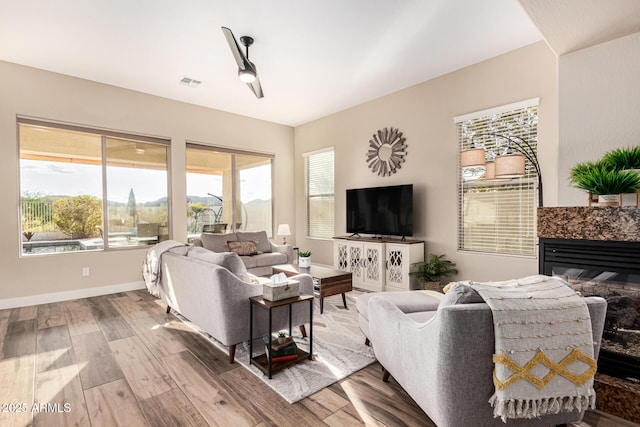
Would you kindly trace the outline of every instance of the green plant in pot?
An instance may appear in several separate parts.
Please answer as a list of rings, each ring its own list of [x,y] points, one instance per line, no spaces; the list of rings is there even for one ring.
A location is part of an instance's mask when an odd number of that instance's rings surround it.
[[[571,171],[571,182],[573,186],[599,196],[599,202],[601,206],[613,206],[618,205],[618,195],[620,194],[636,192],[640,187],[640,175],[634,172],[613,169],[609,164],[603,161],[597,162],[589,162],[579,163],[574,166]],[[611,197],[601,197],[603,196],[613,196]]]
[[[311,259],[311,252],[309,251],[300,251],[298,260],[300,268],[308,268],[310,267]]]
[[[608,152],[602,157],[601,161],[612,169],[620,171],[629,171],[633,170],[637,173],[640,172],[640,146],[636,146],[634,147],[627,147],[615,149]]]
[[[433,290],[441,290],[441,282],[443,278],[452,276],[458,273],[455,262],[447,259],[445,254],[435,255],[437,254],[430,254],[427,261],[412,264],[416,271],[411,272],[410,276],[417,278],[419,282],[423,285],[424,289]]]

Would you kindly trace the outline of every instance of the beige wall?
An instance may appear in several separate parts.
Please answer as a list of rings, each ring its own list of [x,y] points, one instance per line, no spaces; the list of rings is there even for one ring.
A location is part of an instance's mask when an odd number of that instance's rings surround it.
[[[626,146],[636,146],[640,144],[640,80],[638,74],[640,67],[640,32],[625,37],[559,57],[559,136],[560,144],[558,168],[559,181],[566,185],[559,185],[558,206],[587,206],[587,196],[585,192],[571,187],[567,185],[571,167],[580,162],[598,160],[607,150]]]
[[[186,215],[185,140],[275,154],[274,173],[275,210],[274,227],[281,222],[294,223],[293,172],[293,128],[183,103],[97,83],[4,62],[0,63],[0,175],[2,184],[0,188],[0,237],[0,300],[34,295],[86,289],[141,281],[141,264],[145,253],[144,249],[90,253],[77,253],[19,258],[19,207],[18,161],[16,131],[16,115],[21,115],[171,138],[173,239],[186,241]],[[81,267],[90,267],[90,277],[81,277]]]
[[[459,277],[477,280],[500,280],[537,273],[537,260],[533,258],[510,257],[457,252],[457,134],[453,120],[455,116],[536,97],[540,97],[539,114],[539,154],[545,187],[545,205],[554,205],[556,201],[557,116],[556,57],[544,43],[538,43],[492,59],[301,126],[295,128],[295,163],[297,244],[303,250],[312,250],[314,262],[332,265],[332,241],[305,239],[304,221],[305,201],[302,153],[330,146],[335,146],[336,235],[345,235],[345,190],[350,188],[414,183],[414,238],[426,240],[426,253],[445,253],[459,265]],[[365,156],[369,140],[375,131],[385,127],[398,127],[407,139],[408,154],[400,171],[390,177],[377,177],[366,167]]]

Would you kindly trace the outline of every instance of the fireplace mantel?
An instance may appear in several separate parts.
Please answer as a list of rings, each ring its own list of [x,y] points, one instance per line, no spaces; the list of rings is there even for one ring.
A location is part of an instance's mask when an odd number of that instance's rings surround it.
[[[622,207],[544,207],[538,208],[537,227],[538,238],[547,238],[577,240],[587,240],[640,242],[640,207],[634,206],[626,206]]]

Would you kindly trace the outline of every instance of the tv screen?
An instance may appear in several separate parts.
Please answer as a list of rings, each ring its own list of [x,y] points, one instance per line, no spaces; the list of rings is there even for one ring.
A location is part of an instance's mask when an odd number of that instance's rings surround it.
[[[365,188],[347,190],[347,213],[346,224],[348,233],[359,234],[387,235],[400,236],[413,236],[413,184],[393,186]]]

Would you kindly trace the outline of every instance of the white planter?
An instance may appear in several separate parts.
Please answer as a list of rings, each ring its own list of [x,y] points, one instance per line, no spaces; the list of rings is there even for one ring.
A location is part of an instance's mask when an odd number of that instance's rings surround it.
[[[619,206],[619,201],[620,199],[618,194],[613,194],[611,195],[599,195],[598,198],[598,202],[599,206]]]
[[[311,258],[309,257],[299,257],[299,267],[304,268],[309,268],[311,264]]]

